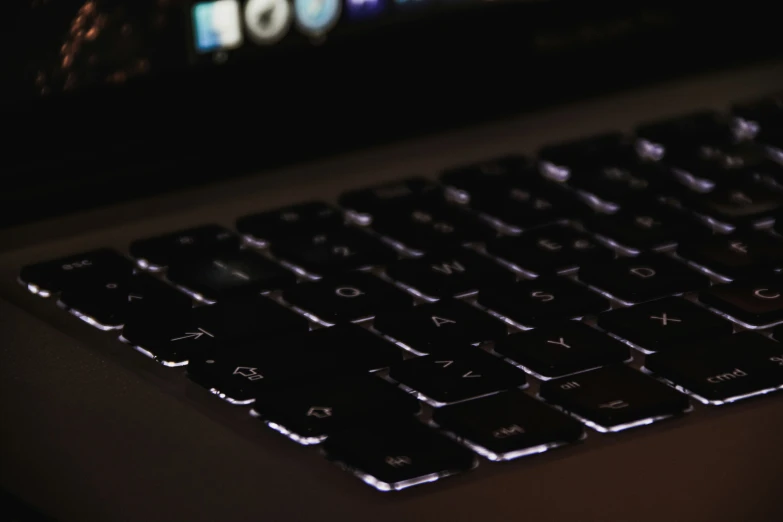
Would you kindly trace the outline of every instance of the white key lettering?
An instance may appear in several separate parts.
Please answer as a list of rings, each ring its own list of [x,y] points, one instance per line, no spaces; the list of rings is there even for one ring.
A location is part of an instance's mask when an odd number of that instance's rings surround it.
[[[559,345],[569,349],[572,347],[571,346],[565,343],[564,338],[560,337],[558,341],[551,340],[547,340],[547,343],[552,344]]]
[[[404,456],[387,456],[385,459],[385,463],[390,466],[395,468],[399,468],[407,465],[411,465],[412,461],[410,457]]]
[[[753,292],[756,297],[763,299],[776,299],[781,297],[781,294],[770,290],[766,288],[757,289]]]
[[[663,313],[661,317],[655,316],[650,316],[650,319],[657,320],[661,321],[661,325],[664,326],[668,326],[669,321],[670,322],[682,322],[680,319],[676,318],[669,318],[667,314]]]
[[[773,356],[769,358],[770,361],[779,364],[777,365],[783,366],[783,356]]]
[[[746,377],[747,373],[740,369],[735,369],[734,371],[716,375],[706,378],[707,382],[714,384],[719,384],[744,377]]]
[[[525,433],[525,430],[521,427],[515,424],[514,425],[500,428],[492,432],[492,436],[498,439],[502,439]]]
[[[445,262],[439,265],[431,265],[431,268],[436,271],[442,273],[446,275],[451,275],[456,272],[459,273],[463,273],[467,270],[460,262],[456,260],[452,260],[451,262]]]
[[[652,269],[648,267],[635,267],[630,269],[630,272],[639,277],[643,278],[647,278],[655,276],[656,272]]]
[[[743,254],[747,254],[747,245],[744,243],[739,241],[735,241],[730,243],[730,249]]]
[[[616,400],[599,405],[599,408],[604,409],[614,409],[612,410],[622,409],[630,406],[628,403],[622,400]]]
[[[548,239],[540,239],[537,243],[540,247],[544,248],[550,251],[556,251],[562,249],[562,245]]]
[[[436,316],[432,316],[431,318],[434,323],[437,327],[439,327],[444,324],[456,324],[456,321],[446,318]]]
[[[335,290],[335,294],[341,297],[350,298],[354,298],[365,294],[360,289],[351,287],[340,287]]]
[[[739,205],[749,205],[753,204],[753,200],[747,196],[747,195],[740,191],[735,191],[730,196],[731,201]]]
[[[560,388],[564,390],[569,390],[573,389],[580,388],[580,386],[578,382],[572,381],[570,381],[561,385],[560,384]]]
[[[535,291],[531,293],[532,298],[533,297],[538,298],[543,302],[548,302],[553,300],[556,298],[552,294],[548,294],[544,292],[540,291]]]

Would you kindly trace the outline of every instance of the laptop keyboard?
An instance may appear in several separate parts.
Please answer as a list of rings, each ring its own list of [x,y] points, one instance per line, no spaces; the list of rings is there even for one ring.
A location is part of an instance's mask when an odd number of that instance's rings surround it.
[[[105,248],[24,267],[18,279],[35,295],[56,298],[59,306],[166,366],[181,367],[193,381],[301,445],[317,445],[322,453],[379,490],[398,490],[476,467],[481,459],[500,462],[574,443],[599,433],[614,432],[684,415],[694,402],[717,406],[783,388],[783,290],[783,192],[783,97],[738,106],[728,113],[705,112],[639,127],[633,135],[613,133],[542,148],[536,158],[513,155],[451,169],[435,180],[416,178],[344,193],[337,204],[310,202],[238,218],[235,231],[211,223],[130,243],[127,255]]]

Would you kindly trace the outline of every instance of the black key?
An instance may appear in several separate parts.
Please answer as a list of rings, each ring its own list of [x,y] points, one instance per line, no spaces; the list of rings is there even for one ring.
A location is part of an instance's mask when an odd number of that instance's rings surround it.
[[[509,188],[519,181],[526,183],[535,183],[535,178],[538,174],[535,169],[535,163],[525,156],[512,155],[469,165],[462,166],[445,171],[440,178],[441,182],[445,185],[463,192],[465,196],[475,193],[491,190],[501,190]]]
[[[283,296],[286,301],[316,316],[322,321],[332,323],[354,321],[373,317],[382,310],[392,313],[396,310],[412,306],[413,302],[412,296],[370,274],[358,272],[333,277],[310,283],[295,285],[285,290]]]
[[[783,126],[783,95],[779,94],[761,99],[739,104],[732,108],[732,113],[744,120],[752,122],[764,128],[768,126],[772,127]]]
[[[312,377],[316,379],[336,378],[343,375],[359,374],[387,367],[402,360],[402,350],[360,326],[349,324],[315,330],[305,334],[278,337],[233,344],[227,349],[220,348],[197,359],[191,359],[188,368],[188,377],[207,389],[217,390],[222,397],[234,402],[252,402],[263,385],[278,384],[294,378]]]
[[[714,111],[704,111],[672,119],[645,124],[637,128],[636,135],[644,140],[664,147],[666,160],[684,151],[692,150],[696,147],[704,145],[722,146],[734,144],[737,140],[732,130],[730,121]]]
[[[381,491],[399,490],[471,469],[476,466],[476,459],[470,451],[417,421],[402,419],[398,422],[392,420],[360,426],[330,436],[323,444],[323,449],[330,460],[337,461],[368,484]]]
[[[451,344],[461,345],[466,343],[475,344],[498,339],[506,335],[507,327],[503,322],[462,301],[450,299],[445,299],[435,303],[422,305],[392,313],[382,313],[375,318],[374,327],[384,334],[422,353],[427,353],[431,350]]]
[[[598,214],[584,218],[584,223],[587,228],[607,241],[636,252],[658,250],[679,242],[684,242],[714,235],[713,230],[690,214],[661,204],[635,204],[612,215]]]
[[[571,173],[583,170],[591,170],[609,167],[617,167],[625,164],[633,155],[632,142],[625,136],[618,132],[583,138],[568,142],[544,147],[539,152],[540,159],[554,166],[567,169]],[[547,174],[551,175],[548,166],[544,166]],[[564,176],[556,176],[556,179],[560,179]]]
[[[709,278],[668,257],[650,254],[644,254],[633,258],[622,258],[610,263],[599,265],[592,265],[582,268],[579,273],[580,280],[590,285],[598,288],[627,303],[639,303],[703,288],[709,284]]]
[[[540,376],[547,378],[559,377],[586,370],[615,363],[621,363],[630,359],[629,348],[613,338],[582,323],[574,321],[564,321],[549,326],[510,335],[494,345],[494,350]]]
[[[239,238],[229,230],[219,225],[209,224],[163,235],[153,238],[134,241],[130,246],[130,253],[141,267],[157,270],[177,262],[185,262],[197,257],[216,255],[237,250],[240,244]]]
[[[498,238],[486,244],[488,253],[504,259],[521,269],[538,274],[552,274],[594,263],[605,263],[614,258],[614,252],[600,245],[589,236],[585,234],[564,226],[552,226],[524,233],[520,236],[509,236]]]
[[[713,286],[699,294],[699,301],[747,325],[756,326],[764,326],[783,321],[783,285],[778,276],[767,275],[738,280],[731,283]]]
[[[184,308],[170,307],[164,314],[158,307],[152,308],[141,306],[132,309],[126,319],[121,336],[122,340],[133,346],[146,355],[168,366],[175,366],[186,364],[194,358],[203,358],[205,354],[213,351],[216,342],[215,335],[197,322],[190,307]]]
[[[692,197],[683,201],[684,205],[699,214],[717,222],[734,226],[745,226],[765,221],[773,218],[783,207],[783,193],[776,189],[757,183],[744,183],[731,187],[719,188],[707,194]]]
[[[451,205],[414,205],[407,208],[375,212],[372,228],[380,234],[390,238],[410,249],[422,252],[452,247],[467,243],[482,242],[497,236],[497,229],[474,214]]]
[[[744,183],[762,175],[778,179],[783,171],[783,166],[773,160],[763,147],[750,143],[745,143],[737,146],[723,147],[712,147],[706,146],[700,147],[689,153],[677,158],[671,166],[678,170],[680,178],[687,181],[687,176],[691,176],[700,187],[702,192],[706,189],[712,190],[716,184],[723,185],[731,185]]]
[[[453,249],[449,253],[441,254],[415,259],[404,259],[388,266],[386,271],[388,276],[428,296],[439,298],[464,295],[476,291],[483,285],[498,285],[514,283],[516,275],[487,257],[466,249]]]
[[[719,405],[770,391],[783,385],[783,345],[752,332],[745,331],[725,338],[689,343],[684,349],[658,353],[648,356],[644,364],[647,369],[688,391],[702,403]]]
[[[651,198],[654,194],[653,188],[655,184],[640,173],[637,169],[629,168],[613,168],[601,168],[594,170],[586,170],[578,171],[570,178],[569,185],[577,190],[594,209],[612,212],[625,205],[631,205],[642,200]]]
[[[172,283],[189,291],[199,300],[212,301],[244,294],[254,294],[263,291],[281,288],[294,283],[296,278],[293,273],[252,251],[242,250],[243,251],[228,252],[211,257],[205,257],[176,263],[170,266],[167,276]]]
[[[447,347],[443,354],[435,354],[409,359],[391,367],[389,377],[427,398],[429,402],[437,406],[479,397],[502,390],[520,387],[526,385],[526,376],[522,371],[494,356],[477,348],[461,345]]]
[[[240,297],[223,300],[212,306],[205,306],[194,309],[193,314],[199,325],[208,330],[221,340],[255,340],[262,341],[267,338],[280,335],[286,335],[309,331],[309,321],[304,317],[262,295],[248,295]]]
[[[683,242],[678,246],[677,253],[683,258],[705,267],[714,272],[728,277],[735,278],[750,274],[758,270],[765,270],[783,266],[783,241],[769,234],[761,232],[752,232],[748,233],[714,236],[698,240]]]
[[[275,243],[271,246],[271,250],[276,256],[313,274],[320,275],[325,275],[362,268],[368,266],[386,263],[397,258],[396,253],[377,239],[360,230],[351,228],[341,228],[328,232],[295,238],[288,241]]]
[[[505,461],[541,452],[547,449],[578,441],[583,435],[584,431],[582,425],[573,419],[518,391],[509,391],[478,399],[436,409],[433,414],[433,420],[441,428],[453,433],[478,453],[492,461]]]
[[[252,411],[274,428],[300,443],[309,444],[320,442],[333,432],[345,429],[353,424],[362,423],[373,417],[383,418],[417,414],[421,404],[413,397],[392,384],[369,373],[341,379],[320,381],[305,379],[292,381],[282,386],[262,388],[256,397]]]
[[[565,278],[548,277],[501,287],[480,289],[478,296],[478,303],[520,324],[526,326],[538,326],[557,321],[598,313],[608,309],[610,305],[609,301],[601,296]]]
[[[471,197],[471,207],[482,214],[498,220],[509,226],[519,229],[531,228],[563,221],[573,213],[573,203],[567,194],[553,191],[544,191],[534,188],[516,186],[506,190],[479,192]]]
[[[699,341],[710,338],[731,335],[733,328],[731,323],[699,306],[680,298],[667,298],[632,307],[618,309],[598,315],[598,326],[632,343],[644,351],[652,352],[672,349],[678,345],[692,340]]]
[[[32,292],[45,298],[66,289],[77,288],[88,281],[94,284],[115,282],[120,279],[126,280],[132,276],[133,266],[130,261],[112,249],[99,249],[33,265],[24,266],[20,273],[19,280]]]
[[[315,233],[340,226],[343,221],[342,213],[337,209],[325,203],[316,201],[295,205],[240,218],[237,222],[237,228],[240,233],[252,237],[254,241],[264,243],[296,236]]]
[[[364,221],[368,222],[373,213],[382,209],[399,208],[425,201],[437,200],[442,199],[442,191],[438,185],[431,180],[421,177],[414,177],[373,187],[346,192],[341,195],[338,201],[341,206],[361,215]]]
[[[128,278],[121,278],[115,281],[105,282],[88,281],[77,287],[65,290],[61,295],[60,302],[78,316],[101,329],[112,329],[122,327],[132,307],[145,307],[165,312],[169,307],[188,308],[192,305],[191,299],[174,288],[146,273],[140,273]]]
[[[618,365],[603,368],[542,383],[539,393],[543,398],[586,420],[588,425],[601,432],[614,432],[641,425],[645,425],[656,420],[686,412],[690,407],[688,398],[666,385],[627,366]]]

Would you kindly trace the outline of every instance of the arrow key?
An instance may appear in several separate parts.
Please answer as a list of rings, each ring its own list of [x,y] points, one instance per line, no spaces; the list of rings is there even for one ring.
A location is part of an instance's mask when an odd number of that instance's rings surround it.
[[[526,381],[524,372],[488,353],[472,346],[449,350],[447,355],[431,355],[410,359],[391,367],[390,377],[423,396],[427,402],[436,406],[462,401],[525,385]]]
[[[358,422],[364,423],[370,418],[385,417],[396,415],[413,415],[419,411],[420,405],[417,400],[390,383],[370,374],[364,374],[346,378],[327,380],[298,379],[283,386],[265,386],[257,396],[253,408],[254,413],[260,416],[268,425],[302,444],[314,444],[322,441],[331,433]]]

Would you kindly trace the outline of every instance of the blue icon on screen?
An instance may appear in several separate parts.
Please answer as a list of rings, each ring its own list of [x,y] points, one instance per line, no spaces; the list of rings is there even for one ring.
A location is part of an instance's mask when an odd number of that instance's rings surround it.
[[[238,0],[216,0],[216,1],[197,3],[193,8],[193,16],[196,50],[203,53],[230,49],[238,47],[242,44],[242,35],[240,8]]]
[[[377,15],[383,12],[386,7],[386,0],[346,0],[346,11],[349,17],[355,19],[369,18]]]
[[[338,21],[341,11],[341,0],[295,0],[294,5],[296,22],[300,30],[312,36],[320,36],[331,30]]]

